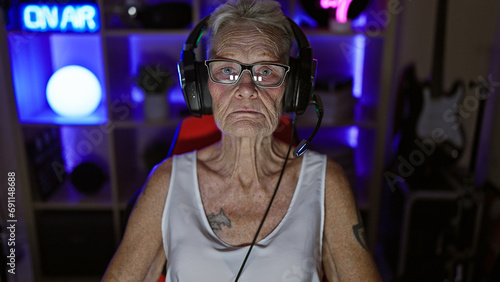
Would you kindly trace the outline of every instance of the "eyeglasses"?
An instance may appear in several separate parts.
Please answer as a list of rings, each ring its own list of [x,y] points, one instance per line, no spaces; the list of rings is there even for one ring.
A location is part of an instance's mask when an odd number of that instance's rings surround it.
[[[252,79],[257,86],[265,88],[275,88],[281,86],[290,67],[286,65],[274,63],[259,63],[250,65],[242,64],[234,61],[214,59],[216,60],[206,60],[205,64],[207,67],[210,79],[215,83],[229,85],[237,83],[240,78],[241,78],[243,71],[248,70],[251,74]]]

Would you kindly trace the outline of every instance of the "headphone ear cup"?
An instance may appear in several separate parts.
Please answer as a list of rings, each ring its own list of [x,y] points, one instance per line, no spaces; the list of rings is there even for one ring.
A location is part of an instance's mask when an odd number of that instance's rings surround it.
[[[183,94],[184,94],[185,101],[189,109],[193,116],[200,117],[203,115],[212,115],[212,101],[208,86],[208,72],[203,62],[197,62],[195,61],[188,65],[193,67],[186,68],[184,62],[179,62],[178,67],[179,76],[181,81]]]
[[[290,57],[289,62],[290,70],[283,101],[283,110],[286,112],[292,112],[298,115],[303,114],[308,106],[312,94],[313,82],[311,78],[312,69],[309,64],[304,64],[304,59]]]
[[[207,16],[201,20],[190,33],[182,49],[180,61],[178,64],[178,70],[181,87],[184,95],[185,101],[191,113],[196,117],[200,117],[204,114],[211,113],[211,97],[209,93],[207,83],[208,75],[203,62],[197,62],[196,57],[195,50],[198,46],[199,40],[206,26],[206,24],[210,16]],[[208,96],[208,100],[204,99]]]
[[[297,87],[298,81],[298,70],[299,60],[290,56],[289,61],[290,71],[288,72],[288,76],[286,82],[286,87],[283,99],[283,111],[289,113],[295,112],[296,108],[296,104],[298,91]]]
[[[197,74],[197,80],[198,90],[200,95],[201,101],[201,114],[206,115],[213,115],[212,106],[212,98],[209,91],[208,84],[208,71],[204,63],[205,62],[195,62],[195,66]]]
[[[312,73],[312,69],[311,62],[304,60],[302,57],[300,60],[300,66],[298,66],[297,83],[296,90],[297,88],[295,113],[298,115],[303,114],[308,106],[312,97],[312,93],[313,89],[314,79],[311,75]]]
[[[181,86],[184,96],[185,101],[190,111],[193,115],[197,117],[201,117],[202,111],[201,113],[202,108],[201,99],[199,91],[199,87],[197,81],[197,72],[195,68],[194,69],[191,62],[187,63],[183,61],[178,63],[178,69]]]

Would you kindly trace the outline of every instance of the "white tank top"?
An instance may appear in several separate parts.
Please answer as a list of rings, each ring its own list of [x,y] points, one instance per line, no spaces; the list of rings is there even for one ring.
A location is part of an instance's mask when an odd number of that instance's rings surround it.
[[[185,155],[174,156],[169,190],[162,218],[162,233],[167,262],[166,282],[178,281],[185,282],[233,282],[250,246],[237,247],[227,244],[216,236],[210,226],[202,204],[198,183],[196,165],[196,151]],[[297,185],[287,213],[279,224],[267,237],[256,243],[251,252],[239,281],[243,282],[288,281],[314,281],[319,282],[322,276],[322,265],[321,260],[324,218],[324,194],[326,157],[313,152],[303,154],[302,167]]]

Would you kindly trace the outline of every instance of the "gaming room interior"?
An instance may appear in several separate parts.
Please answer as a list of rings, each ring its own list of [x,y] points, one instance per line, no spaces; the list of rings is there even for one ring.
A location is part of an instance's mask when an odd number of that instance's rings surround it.
[[[342,166],[350,183],[365,225],[367,242],[384,281],[500,281],[500,98],[500,2],[487,0],[472,1],[460,0],[279,0],[283,11],[300,26],[308,38],[318,63],[314,94],[322,97],[324,114],[320,128],[311,144],[311,149],[325,154]],[[186,105],[177,74],[177,65],[184,42],[196,24],[224,1],[178,0],[98,0],[58,1],[2,0],[0,19],[0,152],[1,158],[0,281],[99,281],[122,238],[130,210],[130,201],[145,182],[150,170],[166,157],[201,148],[218,140],[221,136],[211,116],[192,117]],[[315,129],[318,118],[312,106],[297,118],[296,128],[299,138],[307,138]],[[204,34],[200,39],[198,56],[203,59],[207,39]]]

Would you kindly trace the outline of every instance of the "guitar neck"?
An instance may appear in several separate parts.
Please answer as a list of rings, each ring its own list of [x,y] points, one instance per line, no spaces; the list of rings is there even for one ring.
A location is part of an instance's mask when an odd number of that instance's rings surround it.
[[[432,75],[431,90],[431,95],[435,97],[440,95],[443,88],[442,87],[445,51],[446,18],[447,10],[447,0],[438,0],[438,4],[436,16],[436,22],[433,55]]]
[[[479,99],[479,107],[478,107],[473,139],[472,150],[469,163],[469,174],[473,176],[476,171],[476,167],[478,159],[478,153],[481,136],[481,131],[483,122],[485,106],[486,104],[486,99]],[[486,97],[487,93],[489,90],[489,86],[480,82],[475,86],[477,88],[476,92],[480,93],[480,97]]]

